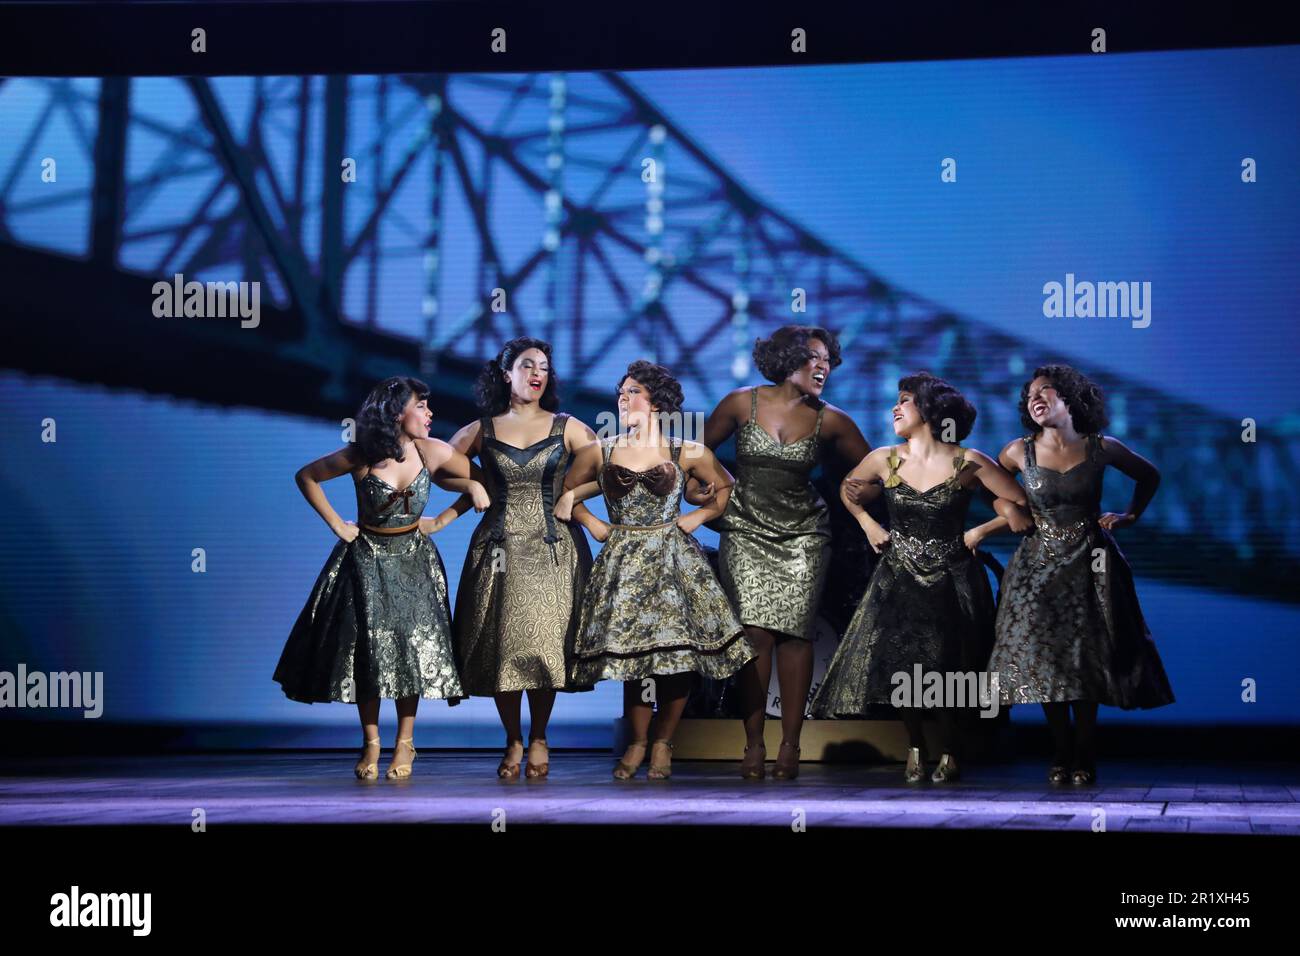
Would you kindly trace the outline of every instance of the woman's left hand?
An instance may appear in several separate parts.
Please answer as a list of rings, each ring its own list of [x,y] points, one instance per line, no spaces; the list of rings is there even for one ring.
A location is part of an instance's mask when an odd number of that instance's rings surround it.
[[[1105,513],[1099,517],[1098,524],[1103,528],[1109,531],[1136,523],[1137,517],[1131,513]]]
[[[419,520],[419,533],[427,535],[433,534],[439,531],[450,523],[449,510],[443,512],[436,517],[421,517]]]
[[[684,515],[679,515],[676,521],[677,527],[687,533],[693,535],[695,530],[699,527],[699,521],[693,518],[694,512],[690,514]]]

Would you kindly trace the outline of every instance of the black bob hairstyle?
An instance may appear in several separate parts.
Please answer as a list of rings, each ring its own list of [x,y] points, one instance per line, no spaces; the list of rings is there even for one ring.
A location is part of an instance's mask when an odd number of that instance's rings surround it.
[[[943,442],[960,442],[970,434],[977,415],[975,407],[950,383],[925,371],[919,371],[898,380],[898,391],[911,393],[923,419],[928,424],[936,440]],[[950,420],[954,427],[953,439],[944,436],[945,424]]]
[[[418,401],[426,399],[430,393],[429,386],[421,380],[407,376],[395,376],[381,381],[368,394],[356,416],[356,445],[366,464],[371,466],[387,459],[404,460],[396,421],[401,417],[409,400],[413,397]]]
[[[479,373],[474,386],[476,404],[485,415],[494,416],[502,414],[510,408],[511,387],[505,376],[509,374],[520,355],[531,348],[542,351],[546,357],[548,368],[547,382],[539,401],[540,408],[554,413],[559,407],[558,383],[552,363],[552,348],[549,342],[531,337],[517,337],[505,343],[498,355],[484,364]]]
[[[1020,415],[1022,423],[1033,435],[1041,431],[1041,427],[1034,422],[1028,411],[1029,387],[1036,378],[1045,377],[1051,382],[1068,408],[1075,431],[1082,435],[1098,433],[1109,424],[1104,395],[1100,387],[1074,368],[1064,364],[1050,364],[1036,369],[1031,377],[1022,387],[1020,401]]]

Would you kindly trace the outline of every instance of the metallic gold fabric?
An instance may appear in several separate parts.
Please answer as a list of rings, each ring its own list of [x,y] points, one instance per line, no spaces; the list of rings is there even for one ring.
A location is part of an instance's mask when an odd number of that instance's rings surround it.
[[[817,610],[825,583],[830,556],[830,524],[827,505],[811,484],[810,476],[818,462],[820,425],[824,408],[819,410],[814,433],[787,445],[771,437],[756,421],[756,390],[751,390],[751,418],[737,432],[737,479],[725,514],[710,526],[719,531],[719,578],[742,623],[811,640]]]
[[[362,530],[354,541],[336,543],[285,645],[274,675],[288,698],[304,702],[357,702],[377,697],[393,699],[413,696],[457,702],[463,695],[453,658],[446,578],[442,560],[431,538],[416,531],[387,535]],[[381,527],[402,527],[417,519],[427,502],[432,481],[424,468],[408,488],[398,490],[370,472],[356,484],[358,523]]]
[[[1003,576],[996,628],[997,640],[988,668],[998,673],[1000,696],[1005,703],[1053,702],[1087,700],[1128,709],[1157,707],[1173,702],[1174,696],[1138,602],[1131,569],[1112,535],[1097,524],[1105,467],[1100,458],[1099,437],[1089,435],[1086,461],[1063,473],[1037,465],[1032,436],[1024,438],[1024,484],[1036,527],[1020,543]]]
[[[954,459],[954,473],[947,481],[919,493],[896,474],[896,456],[891,456],[891,473],[883,491],[890,520],[890,542],[812,700],[810,711],[815,717],[846,717],[864,714],[869,704],[890,704],[893,674],[904,671],[910,678],[917,663],[927,672],[977,672],[983,669],[992,644],[995,608],[992,590],[982,566],[961,541],[972,492],[959,484],[962,458]]]
[[[581,529],[555,519],[553,513],[571,457],[562,437],[568,415],[556,414],[549,437],[522,450],[495,438],[491,418],[484,418],[480,458],[492,503],[473,534],[459,585],[454,620],[455,644],[463,686],[470,695],[483,695],[531,689],[576,689],[567,684],[578,617],[576,613],[592,562],[590,550]]]
[[[646,485],[660,487],[651,471],[631,474],[649,476],[650,481],[633,481],[629,491],[623,476],[613,477],[608,460],[615,438],[601,439],[605,465],[600,474],[613,529],[594,563],[582,603],[573,676],[576,683],[590,684],[607,679],[625,681],[661,674],[697,672],[716,679],[729,677],[755,656],[697,540],[676,525],[685,476],[678,465],[680,441],[672,445],[673,483],[662,496],[652,493]]]

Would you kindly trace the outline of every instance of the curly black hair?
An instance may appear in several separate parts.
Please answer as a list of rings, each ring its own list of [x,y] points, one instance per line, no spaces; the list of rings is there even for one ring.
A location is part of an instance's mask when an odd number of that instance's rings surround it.
[[[409,400],[414,396],[418,402],[430,394],[429,386],[421,380],[406,376],[395,376],[382,381],[369,392],[356,416],[356,445],[367,466],[392,458],[400,462],[404,460],[398,432],[397,420],[402,414]]]
[[[552,348],[549,342],[531,337],[517,337],[505,343],[495,359],[489,360],[481,369],[474,385],[476,404],[488,416],[501,415],[510,408],[511,386],[504,376],[511,371],[520,354],[530,349],[538,349],[546,355],[549,371],[547,382],[539,401],[540,408],[553,413],[559,409],[558,383],[552,361]]]
[[[811,358],[812,353],[808,345],[809,340],[816,339],[824,343],[828,351],[832,368],[839,366],[842,362],[839,343],[835,334],[821,327],[794,325],[786,325],[774,331],[768,339],[756,339],[752,354],[756,367],[765,378],[777,384],[784,382],[790,375]]]
[[[1100,433],[1109,423],[1104,394],[1099,386],[1073,367],[1065,364],[1050,364],[1036,369],[1031,377],[1022,387],[1019,406],[1022,424],[1034,435],[1042,429],[1031,417],[1028,410],[1028,400],[1030,387],[1036,378],[1045,377],[1050,381],[1069,409],[1074,429],[1081,435]]]
[[[936,440],[946,442],[950,440],[943,436],[944,424],[951,419],[955,427],[955,441],[960,442],[970,434],[977,415],[977,410],[954,386],[926,371],[919,371],[898,380],[898,391],[911,393],[923,419],[929,425]]]
[[[679,382],[665,366],[643,360],[636,360],[629,364],[625,373],[619,380],[616,389],[621,388],[626,379],[631,378],[648,390],[652,408],[660,412],[668,413],[679,412],[684,401],[684,394]]]

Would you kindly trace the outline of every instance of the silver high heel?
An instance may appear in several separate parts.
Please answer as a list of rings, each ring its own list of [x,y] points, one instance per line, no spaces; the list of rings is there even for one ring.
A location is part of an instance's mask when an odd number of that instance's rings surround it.
[[[905,771],[905,781],[910,784],[922,782],[925,776],[924,763],[920,748],[909,747]]]
[[[955,758],[952,754],[944,753],[931,777],[932,782],[943,783],[954,781],[960,777],[960,772]]]

